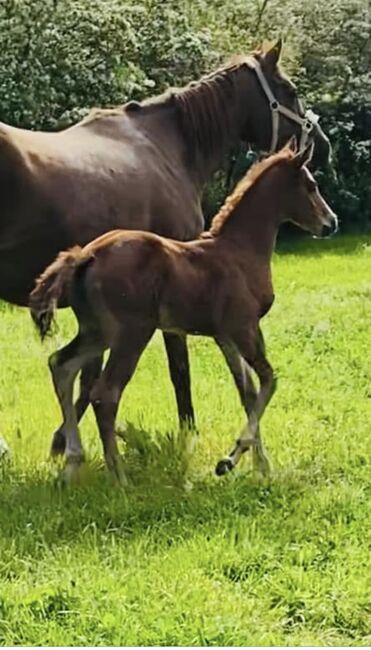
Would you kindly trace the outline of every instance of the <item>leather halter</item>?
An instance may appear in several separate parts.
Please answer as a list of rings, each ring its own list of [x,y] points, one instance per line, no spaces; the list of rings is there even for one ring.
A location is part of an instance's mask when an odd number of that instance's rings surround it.
[[[262,88],[268,100],[272,118],[272,136],[270,149],[268,153],[274,153],[277,148],[279,133],[280,114],[300,125],[301,129],[301,135],[299,145],[299,150],[303,149],[313,137],[313,131],[319,120],[319,116],[309,109],[301,116],[295,113],[295,112],[279,103],[275,97],[265,77],[259,62],[254,60],[251,67],[255,72]],[[300,100],[298,100],[300,110],[301,106]]]

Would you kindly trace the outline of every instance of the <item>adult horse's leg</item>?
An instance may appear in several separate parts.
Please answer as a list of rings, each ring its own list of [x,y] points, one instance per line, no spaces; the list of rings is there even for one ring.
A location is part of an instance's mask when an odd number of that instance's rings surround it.
[[[234,468],[243,453],[252,447],[254,466],[264,474],[269,474],[270,466],[260,435],[259,422],[267,405],[275,392],[276,382],[273,370],[265,355],[265,347],[262,333],[259,328],[255,344],[255,349],[251,350],[251,346],[244,341],[236,341],[240,354],[253,369],[259,377],[260,389],[254,400],[252,390],[247,389],[251,396],[248,400],[247,408],[248,420],[231,452],[217,464],[216,473],[221,475]],[[244,382],[248,382],[255,389],[246,364]],[[227,362],[235,378],[231,365],[237,368],[237,360],[231,357],[232,361]]]
[[[177,403],[180,427],[195,428],[195,422],[194,411],[192,403],[190,373],[188,350],[185,336],[178,335],[167,333],[163,333],[171,379],[175,390],[176,399]]]
[[[90,397],[94,410],[103,446],[107,466],[114,474],[121,484],[125,484],[126,480],[118,450],[115,432],[115,421],[119,403],[123,390],[132,377],[140,357],[143,351],[153,334],[155,328],[148,325],[142,326],[135,323],[130,327],[126,322],[121,334],[119,340],[111,350],[108,361],[102,373],[92,389]]]
[[[88,361],[81,370],[80,387],[80,393],[78,398],[75,403],[75,407],[77,422],[81,422],[80,421],[90,403],[90,393],[94,385],[100,374],[103,360],[103,355],[99,355],[94,359]],[[51,455],[55,456],[65,454],[66,442],[63,425],[54,433],[51,448]]]
[[[66,442],[66,446],[65,450],[66,454],[66,478],[70,478],[77,470],[79,466],[84,459],[84,454],[78,429],[78,425],[75,408],[73,402],[73,387],[74,381],[79,371],[89,358],[94,357],[102,350],[102,346],[100,342],[94,339],[88,338],[78,334],[75,339],[62,349],[51,355],[49,363],[55,389],[63,415],[63,423],[61,428],[62,434]]]

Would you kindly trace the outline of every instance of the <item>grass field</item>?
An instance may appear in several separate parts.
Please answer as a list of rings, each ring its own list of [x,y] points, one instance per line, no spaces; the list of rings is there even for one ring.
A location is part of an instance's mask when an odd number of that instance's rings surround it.
[[[71,313],[59,313],[60,331],[43,348],[35,335],[27,312],[2,305],[0,313],[0,434],[6,438],[12,450],[11,461],[0,465],[0,644],[75,645],[201,645],[370,645],[370,465],[369,460],[371,416],[371,237],[338,238],[332,242],[307,240],[283,249],[274,259],[276,303],[263,324],[269,356],[279,375],[278,390],[264,417],[262,430],[274,468],[272,479],[264,482],[251,474],[251,459],[247,456],[234,473],[218,480],[213,473],[216,462],[230,447],[244,419],[234,386],[213,343],[204,339],[191,340],[192,381],[200,438],[192,459],[182,454],[176,436],[176,412],[161,339],[154,337],[121,404],[120,422],[129,421],[125,456],[130,485],[124,492],[113,484],[103,468],[101,449],[90,412],[81,426],[88,458],[80,485],[62,490],[55,482],[56,468],[47,460],[50,436],[60,417],[46,366],[47,355],[67,340],[75,325]]]

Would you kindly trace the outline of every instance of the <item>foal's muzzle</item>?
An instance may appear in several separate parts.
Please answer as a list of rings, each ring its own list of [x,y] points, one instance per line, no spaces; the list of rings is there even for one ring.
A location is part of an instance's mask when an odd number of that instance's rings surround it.
[[[330,223],[326,224],[323,225],[322,230],[320,237],[323,238],[329,238],[335,235],[338,230],[338,219],[337,217],[334,213],[331,217],[331,219]]]

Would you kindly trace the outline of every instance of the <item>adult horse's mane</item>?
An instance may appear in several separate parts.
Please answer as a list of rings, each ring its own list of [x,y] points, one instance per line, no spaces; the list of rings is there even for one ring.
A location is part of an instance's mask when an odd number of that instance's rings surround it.
[[[219,234],[228,218],[245,195],[259,180],[267,171],[281,162],[290,160],[295,156],[295,152],[288,146],[274,154],[254,164],[236,186],[231,194],[227,198],[217,214],[213,218],[209,233],[214,236]]]
[[[237,116],[234,110],[230,110],[230,105],[237,106],[237,76],[233,73],[244,67],[251,66],[254,55],[246,56],[233,56],[225,65],[197,81],[193,81],[181,88],[170,88],[161,94],[146,99],[141,102],[131,101],[124,105],[108,109],[94,108],[83,121],[85,123],[111,116],[137,113],[141,112],[145,113],[160,107],[175,106],[192,158],[198,155],[203,157],[212,156],[214,151],[219,151],[224,142],[231,142],[231,135],[237,134],[238,127]]]
[[[140,101],[130,101],[123,105],[106,109],[94,108],[82,122],[86,123],[93,122],[102,118],[113,116],[128,115],[139,112],[148,113],[161,107],[174,106],[188,147],[191,159],[199,158],[203,159],[213,157],[214,152],[219,152],[237,136],[239,127],[237,111],[240,105],[240,79],[236,73],[243,68],[252,68],[255,60],[260,60],[269,50],[272,44],[266,43],[248,55],[234,55],[223,65],[211,73],[204,76],[197,81],[192,81],[182,88],[170,88],[158,95]],[[278,67],[280,76],[287,78]]]
[[[231,135],[237,135],[238,123],[237,116],[234,110],[230,110],[230,105],[237,105],[237,75],[232,74],[242,67],[251,65],[251,57],[235,57],[225,65],[209,75],[202,77],[198,82],[192,82],[182,89],[171,93],[172,99],[178,111],[182,127],[190,145],[192,154],[204,156],[212,155],[214,150],[220,150],[220,145],[227,141],[231,141]]]

